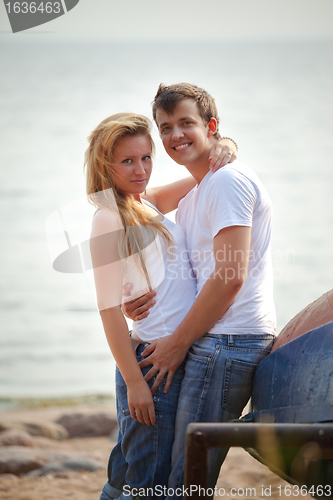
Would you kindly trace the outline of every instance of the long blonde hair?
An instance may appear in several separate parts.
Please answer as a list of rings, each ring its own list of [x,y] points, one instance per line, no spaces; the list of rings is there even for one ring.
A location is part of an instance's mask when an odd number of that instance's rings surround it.
[[[121,192],[117,187],[114,181],[113,154],[115,146],[120,139],[127,136],[135,136],[139,135],[146,136],[149,140],[153,154],[155,147],[151,136],[150,123],[145,116],[132,113],[119,113],[110,116],[101,122],[92,132],[88,138],[89,145],[85,153],[85,160],[84,165],[86,172],[86,191],[90,202],[98,208],[118,209],[124,228],[124,237],[121,242],[120,249],[122,258],[138,253],[144,273],[147,273],[146,265],[142,258],[142,251],[147,244],[147,240],[154,240],[157,232],[168,246],[174,241],[166,227],[139,202]],[[146,231],[138,230],[128,230],[132,226],[142,226]]]

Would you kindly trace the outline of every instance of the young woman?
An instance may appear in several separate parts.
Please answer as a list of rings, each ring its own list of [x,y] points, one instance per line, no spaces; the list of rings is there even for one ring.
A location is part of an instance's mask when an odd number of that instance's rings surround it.
[[[166,486],[170,470],[170,462],[178,395],[183,374],[184,364],[179,367],[173,379],[169,392],[164,395],[162,383],[153,396],[144,376],[149,367],[141,371],[138,365],[142,358],[141,354],[148,344],[159,338],[172,333],[185,317],[195,299],[196,285],[188,259],[184,235],[180,228],[162,215],[177,208],[178,202],[196,185],[193,178],[185,179],[163,187],[146,189],[151,174],[154,145],[150,134],[149,120],[140,115],[124,113],[111,116],[99,124],[89,137],[89,144],[85,157],[87,181],[87,195],[97,209],[94,217],[91,236],[91,251],[98,304],[107,340],[117,365],[116,380],[117,415],[119,427],[119,440],[110,457],[108,471],[108,479],[100,499],[109,499],[124,496],[164,497],[163,490]],[[151,288],[156,290],[156,304],[147,317],[135,323],[131,338],[121,307],[122,302],[141,296]],[[235,149],[230,141],[225,140],[225,147],[222,140],[212,154],[214,169],[225,164]],[[122,295],[125,282],[133,285],[126,298]]]

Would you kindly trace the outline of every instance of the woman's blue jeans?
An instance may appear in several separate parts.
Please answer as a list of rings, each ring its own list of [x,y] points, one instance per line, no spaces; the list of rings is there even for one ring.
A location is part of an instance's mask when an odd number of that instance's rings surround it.
[[[188,354],[185,367],[185,375],[182,383],[177,411],[175,437],[172,453],[172,470],[168,484],[170,497],[178,497],[177,493],[182,491],[184,476],[185,442],[187,425],[192,422],[226,422],[233,419],[239,418],[251,395],[253,374],[258,363],[269,354],[274,342],[274,335],[221,335],[207,334],[191,346]],[[209,451],[209,467],[208,486],[214,488],[218,477],[221,465],[229,449],[214,448]]]
[[[140,423],[136,420],[131,418],[127,398],[127,387],[117,367],[116,374],[117,417],[119,428],[118,442],[111,453],[108,466],[108,481],[104,487],[100,500],[108,500],[116,498],[127,499],[137,496],[154,499],[163,500],[165,495],[160,494],[162,487],[166,488],[171,468],[171,453],[174,436],[177,405],[181,384],[183,378],[185,362],[176,371],[168,394],[163,393],[165,380],[161,383],[153,397],[157,424],[149,426]],[[140,355],[148,344],[140,343],[136,351],[136,356],[138,363],[144,358]],[[150,365],[142,370],[143,375],[147,374]],[[153,385],[155,377],[148,384]]]

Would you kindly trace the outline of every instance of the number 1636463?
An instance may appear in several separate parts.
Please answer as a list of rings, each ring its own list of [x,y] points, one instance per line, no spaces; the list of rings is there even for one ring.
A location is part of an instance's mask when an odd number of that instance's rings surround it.
[[[329,485],[320,485],[308,487],[307,486],[287,485],[283,486],[279,485],[277,488],[279,496],[301,497],[309,494],[317,498],[321,497],[325,498],[330,498],[332,494],[332,487]]]
[[[5,3],[7,10],[8,14],[12,13],[17,14],[24,14],[45,13],[49,13],[47,14],[53,13],[57,14],[61,12],[61,5],[59,1],[35,2],[30,2],[22,1],[24,2],[16,1]]]

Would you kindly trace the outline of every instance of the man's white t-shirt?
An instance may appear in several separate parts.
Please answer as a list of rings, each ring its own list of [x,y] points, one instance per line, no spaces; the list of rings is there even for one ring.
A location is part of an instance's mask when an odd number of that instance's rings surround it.
[[[251,227],[251,241],[247,276],[242,287],[230,307],[209,332],[215,334],[276,334],[276,316],[273,298],[273,275],[271,259],[271,229],[272,207],[268,193],[253,170],[238,160],[213,174],[209,171],[204,178],[179,204],[176,221],[184,231],[191,264],[197,280],[197,294],[199,294],[208,278],[214,270],[215,262],[213,247],[213,239],[221,229],[232,226],[244,226]],[[230,248],[224,248],[218,258],[224,260],[224,252],[230,252]],[[227,277],[232,278],[232,269],[228,269]]]

